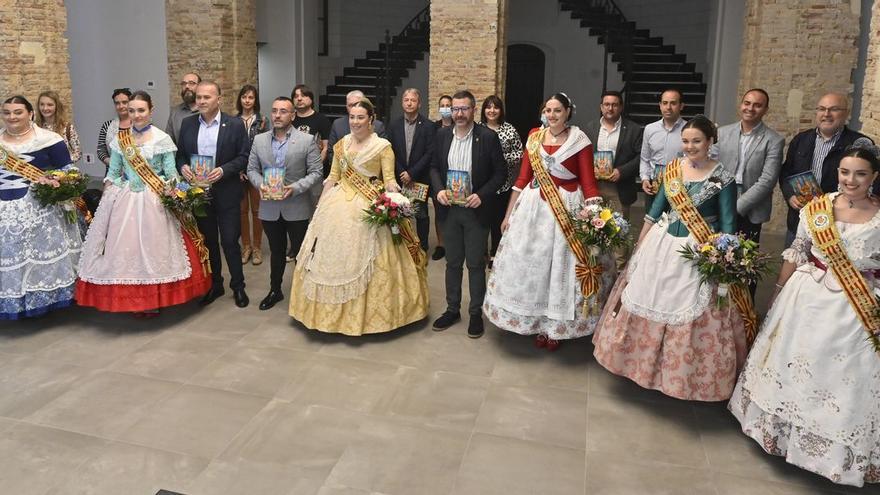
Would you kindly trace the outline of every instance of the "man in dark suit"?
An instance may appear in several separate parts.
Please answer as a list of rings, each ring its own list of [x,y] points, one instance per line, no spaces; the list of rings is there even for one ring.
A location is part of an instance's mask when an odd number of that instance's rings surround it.
[[[391,122],[388,132],[388,138],[391,143],[395,158],[395,173],[402,185],[406,186],[414,182],[429,184],[431,163],[433,156],[435,132],[435,127],[431,121],[419,113],[420,105],[420,92],[414,88],[407,88],[402,95],[402,102],[403,116]],[[427,203],[421,201],[417,206],[415,217],[416,221],[417,231],[422,249],[428,252],[428,239],[430,228],[430,220],[428,212]]]
[[[447,264],[445,277],[447,309],[433,324],[434,330],[444,330],[460,320],[462,271],[465,260],[468,266],[470,295],[468,337],[479,338],[483,333],[482,307],[486,288],[486,277],[485,273],[487,244],[496,193],[506,179],[507,169],[498,135],[487,127],[474,125],[475,99],[472,93],[463,89],[454,94],[452,100],[453,126],[440,129],[437,133],[431,171],[432,184],[437,192],[437,199],[440,204],[451,206],[443,228]]]
[[[612,156],[612,172],[610,177],[601,179],[597,177],[601,195],[617,210],[630,220],[630,206],[636,201],[638,188],[636,182],[639,172],[639,163],[642,143],[643,127],[622,116],[623,100],[621,93],[617,91],[605,91],[602,95],[600,107],[601,118],[588,122],[584,130],[593,145],[594,152],[610,152]]]
[[[221,243],[230,274],[230,284],[237,307],[246,307],[249,302],[246,292],[239,245],[240,229],[240,203],[243,193],[240,173],[246,168],[249,152],[249,139],[241,119],[231,117],[220,111],[220,88],[215,82],[203,81],[196,87],[196,98],[199,114],[184,118],[181,125],[177,156],[178,167],[186,179],[192,181],[195,177],[189,165],[192,155],[212,156],[215,167],[209,174],[211,200],[205,217],[197,217],[199,228],[203,235],[209,252],[213,283],[212,288],[199,303],[206,306],[224,294],[220,248]]]
[[[846,148],[864,135],[845,126],[849,116],[847,96],[839,93],[827,93],[819,99],[816,109],[816,127],[800,132],[792,138],[779,175],[780,188],[789,206],[787,221],[786,247],[790,246],[794,239],[799,221],[799,212],[805,205],[799,201],[795,192],[789,183],[788,178],[802,172],[811,171],[823,192],[835,192],[838,188],[838,168]]]

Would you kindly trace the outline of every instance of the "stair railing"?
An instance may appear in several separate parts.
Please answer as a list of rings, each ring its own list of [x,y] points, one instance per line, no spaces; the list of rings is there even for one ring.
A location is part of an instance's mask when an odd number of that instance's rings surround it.
[[[628,83],[632,69],[633,48],[631,41],[620,40],[619,36],[616,36],[610,28],[606,26],[604,30],[603,86],[603,91],[607,90],[609,54],[612,48],[610,45],[612,41],[612,35],[620,41],[615,43],[614,52],[618,54],[623,67],[624,79],[624,87],[620,90],[624,97],[624,107],[623,112],[628,114],[629,106],[629,98],[627,93]],[[615,16],[619,20],[621,25],[628,22],[624,14],[614,0],[580,0],[581,5],[593,9],[600,9],[607,14]]]
[[[392,38],[388,29],[385,30],[385,49],[384,58],[383,75],[378,82],[383,88],[383,104],[382,115],[387,126],[390,120],[391,110],[390,92],[391,94],[391,56],[395,41],[400,39],[407,35],[410,31],[417,31],[422,29],[426,26],[430,27],[430,3],[412,18],[405,26],[398,35]]]

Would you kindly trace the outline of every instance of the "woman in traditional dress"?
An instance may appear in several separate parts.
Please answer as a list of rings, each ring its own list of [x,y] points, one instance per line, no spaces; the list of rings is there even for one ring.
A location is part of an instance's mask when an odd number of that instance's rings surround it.
[[[62,102],[57,92],[53,91],[43,91],[38,98],[38,112],[36,118],[36,124],[44,129],[59,134],[66,143],[71,158],[71,162],[75,163],[79,161],[82,155],[80,139],[78,133],[69,116],[65,106]]]
[[[495,255],[502,236],[501,225],[506,215],[506,209],[510,201],[513,185],[517,178],[523,157],[523,147],[521,139],[516,129],[510,123],[505,120],[504,105],[502,100],[496,95],[489,95],[483,102],[481,112],[481,123],[493,130],[498,134],[501,143],[503,155],[508,168],[508,173],[505,182],[498,191],[499,199],[496,203],[497,207],[490,229],[489,268],[492,268]]]
[[[573,112],[569,97],[559,92],[545,101],[543,113],[547,118],[549,127],[531,132],[502,226],[504,232],[489,279],[483,308],[486,315],[498,328],[524,335],[536,335],[536,345],[554,351],[562,340],[582,337],[591,334],[598,319],[598,312],[585,314],[584,307],[599,309],[614,280],[615,269],[612,257],[598,256],[599,263],[603,268],[599,290],[590,295],[586,305],[575,271],[579,260],[570,242],[578,242],[580,254],[585,252],[578,241],[568,239],[559,221],[568,222],[568,213],[583,205],[585,198],[600,199],[592,161],[592,146],[586,135],[578,127],[567,124]],[[550,191],[545,190],[536,171],[548,175],[553,187]],[[561,206],[562,219],[557,218],[552,206],[557,201]]]
[[[182,229],[181,221],[163,206],[160,196],[166,182],[178,178],[175,162],[176,148],[169,135],[151,124],[152,104],[150,94],[136,90],[129,103],[129,113],[132,122],[131,129],[125,129],[107,139],[111,157],[104,194],[86,237],[80,267],[80,278],[76,287],[77,304],[111,312],[132,312],[138,317],[155,316],[159,308],[184,303],[205,294],[211,288],[211,279],[206,273],[196,245],[201,241],[199,232]]]
[[[634,255],[613,289],[599,322],[593,339],[597,361],[611,372],[629,378],[641,386],[684,400],[719,401],[728,399],[732,393],[738,371],[746,356],[745,321],[733,303],[718,305],[716,285],[702,282],[697,269],[679,253],[683,247],[707,240],[712,233],[733,233],[736,228],[736,186],[733,176],[718,162],[708,157],[708,150],[717,137],[714,124],[703,116],[697,116],[683,127],[681,140],[684,157],[668,163],[663,180],[663,194],[657,195],[646,217]]]
[[[414,235],[400,244],[393,243],[390,228],[372,226],[364,221],[364,211],[378,195],[377,188],[370,181],[377,180],[388,191],[398,191],[394,173],[394,159],[390,143],[373,132],[374,109],[368,99],[361,99],[349,112],[350,133],[335,144],[331,172],[324,184],[324,190],[297,257],[291,293],[290,315],[311,329],[329,333],[341,333],[353,336],[390,331],[427,317],[428,299],[424,256]]]
[[[241,260],[244,265],[250,260],[255,267],[263,263],[261,249],[263,234],[262,224],[259,217],[260,192],[249,181],[245,172],[241,172],[241,179],[243,183],[244,193],[241,203]],[[255,86],[248,84],[242,87],[236,101],[237,116],[242,119],[251,144],[256,134],[268,131],[268,120],[260,113],[259,94]]]
[[[33,125],[32,121],[34,110],[30,102],[22,96],[13,96],[2,103],[2,115],[5,128],[0,130],[0,320],[11,320],[42,315],[52,310],[72,305],[77,266],[81,248],[81,239],[77,224],[68,222],[60,206],[43,207],[29,191],[30,184],[48,170],[61,168],[71,163],[67,146],[60,135]]]
[[[775,297],[728,406],[741,424],[743,432],[758,442],[767,453],[784,456],[787,462],[829,478],[836,483],[861,486],[865,483],[880,483],[880,349],[875,336],[880,329],[880,307],[875,296],[880,282],[880,203],[870,192],[880,173],[879,150],[868,143],[850,146],[838,167],[839,191],[815,199],[801,210],[795,241],[783,253],[784,262],[776,284]]]

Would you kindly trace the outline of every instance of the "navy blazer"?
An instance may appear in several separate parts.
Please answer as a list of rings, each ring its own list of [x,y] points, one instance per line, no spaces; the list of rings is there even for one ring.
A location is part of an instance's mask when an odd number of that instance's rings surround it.
[[[504,158],[499,138],[496,132],[486,127],[475,123],[473,128],[471,177],[473,192],[480,197],[481,205],[475,209],[478,218],[482,224],[489,225],[492,220],[494,204],[499,198],[497,191],[503,184],[507,177],[507,165]],[[448,168],[448,156],[453,137],[454,125],[437,130],[431,170],[431,185],[435,191],[447,190],[446,179]]]
[[[399,181],[400,174],[406,171],[415,182],[430,183],[430,170],[434,147],[435,127],[431,121],[419,114],[416,121],[416,126],[411,147],[409,161],[406,155],[406,143],[404,117],[398,118],[390,123],[387,134],[395,156],[395,174]]]
[[[223,177],[211,186],[213,199],[225,203],[231,201],[240,201],[244,190],[240,178],[240,172],[246,170],[250,148],[250,139],[241,119],[221,112],[220,125],[217,141],[217,147],[214,163],[223,170]],[[190,161],[190,156],[198,154],[199,113],[183,119],[177,144],[177,166],[179,171],[183,165],[188,165]]]
[[[811,170],[814,151],[817,137],[816,128],[812,128],[799,133],[792,138],[780,170],[779,179],[780,188],[786,200],[795,194],[786,180],[793,175]],[[823,192],[836,192],[838,187],[838,167],[847,147],[854,143],[856,139],[866,136],[845,126],[838,140],[829,152],[823,162],[822,171],[822,177],[817,179]],[[799,219],[799,211],[788,206],[787,227],[789,231],[796,232]]]

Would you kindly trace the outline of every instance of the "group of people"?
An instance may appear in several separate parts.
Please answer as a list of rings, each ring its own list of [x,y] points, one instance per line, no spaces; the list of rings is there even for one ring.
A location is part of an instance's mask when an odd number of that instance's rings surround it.
[[[270,253],[270,290],[259,306],[265,311],[285,299],[282,283],[286,263],[295,261],[288,313],[308,329],[353,335],[387,332],[428,317],[427,272],[431,201],[438,242],[431,259],[445,259],[446,307],[431,326],[440,332],[461,321],[463,272],[466,265],[469,293],[467,336],[478,339],[484,332],[484,314],[498,329],[535,337],[535,346],[554,351],[562,341],[591,335],[598,364],[643,386],[682,400],[725,401],[746,432],[768,452],[841,484],[880,482],[880,306],[875,295],[880,263],[880,202],[872,195],[880,169],[880,150],[866,137],[846,127],[848,104],[844,94],[823,94],[816,106],[816,126],[793,137],[785,154],[783,137],[763,123],[770,96],[757,87],[742,95],[739,121],[719,128],[705,116],[682,120],[683,94],[675,88],[662,92],[658,105],[663,118],[643,128],[623,115],[623,94],[610,90],[602,94],[598,117],[581,128],[570,124],[576,106],[564,92],[551,95],[541,106],[541,124],[530,131],[525,144],[504,116],[504,102],[495,95],[484,98],[478,124],[476,97],[465,89],[440,99],[436,124],[421,112],[421,93],[412,87],[401,92],[401,117],[382,125],[372,103],[357,91],[347,95],[348,117],[332,122],[315,110],[312,90],[299,84],[290,96],[275,97],[268,118],[260,114],[258,89],[249,85],[239,91],[235,117],[220,111],[220,86],[189,73],[181,81],[182,104],[172,109],[165,132],[153,126],[150,94],[123,88],[112,93],[118,116],[100,126],[98,156],[108,167],[103,194],[84,239],[58,206],[42,206],[28,190],[38,174],[73,163],[71,137],[48,129],[70,129],[56,95],[40,98],[38,126],[30,101],[18,95],[3,101],[0,137],[0,319],[37,316],[72,303],[149,318],[161,308],[197,299],[205,306],[224,295],[223,260],[236,306],[247,307],[243,263],[261,264],[261,239],[265,233]],[[680,251],[721,233],[738,233],[758,242],[778,184],[788,204],[788,237],[770,309],[750,350],[746,330],[753,317],[732,304],[719,304],[719,287],[705,282]],[[606,205],[629,220],[640,186],[647,199],[644,223],[634,248],[592,253],[573,232],[571,213],[589,205]],[[415,217],[396,232],[364,222],[364,213],[382,194],[410,193]],[[161,198],[168,183],[204,184],[211,196],[203,215],[196,218],[164,208]],[[809,201],[789,178],[809,172],[818,189]],[[213,166],[202,172],[194,165],[208,156]],[[281,176],[281,190],[272,191],[270,177]],[[610,171],[595,168],[600,159],[612,165]]]

